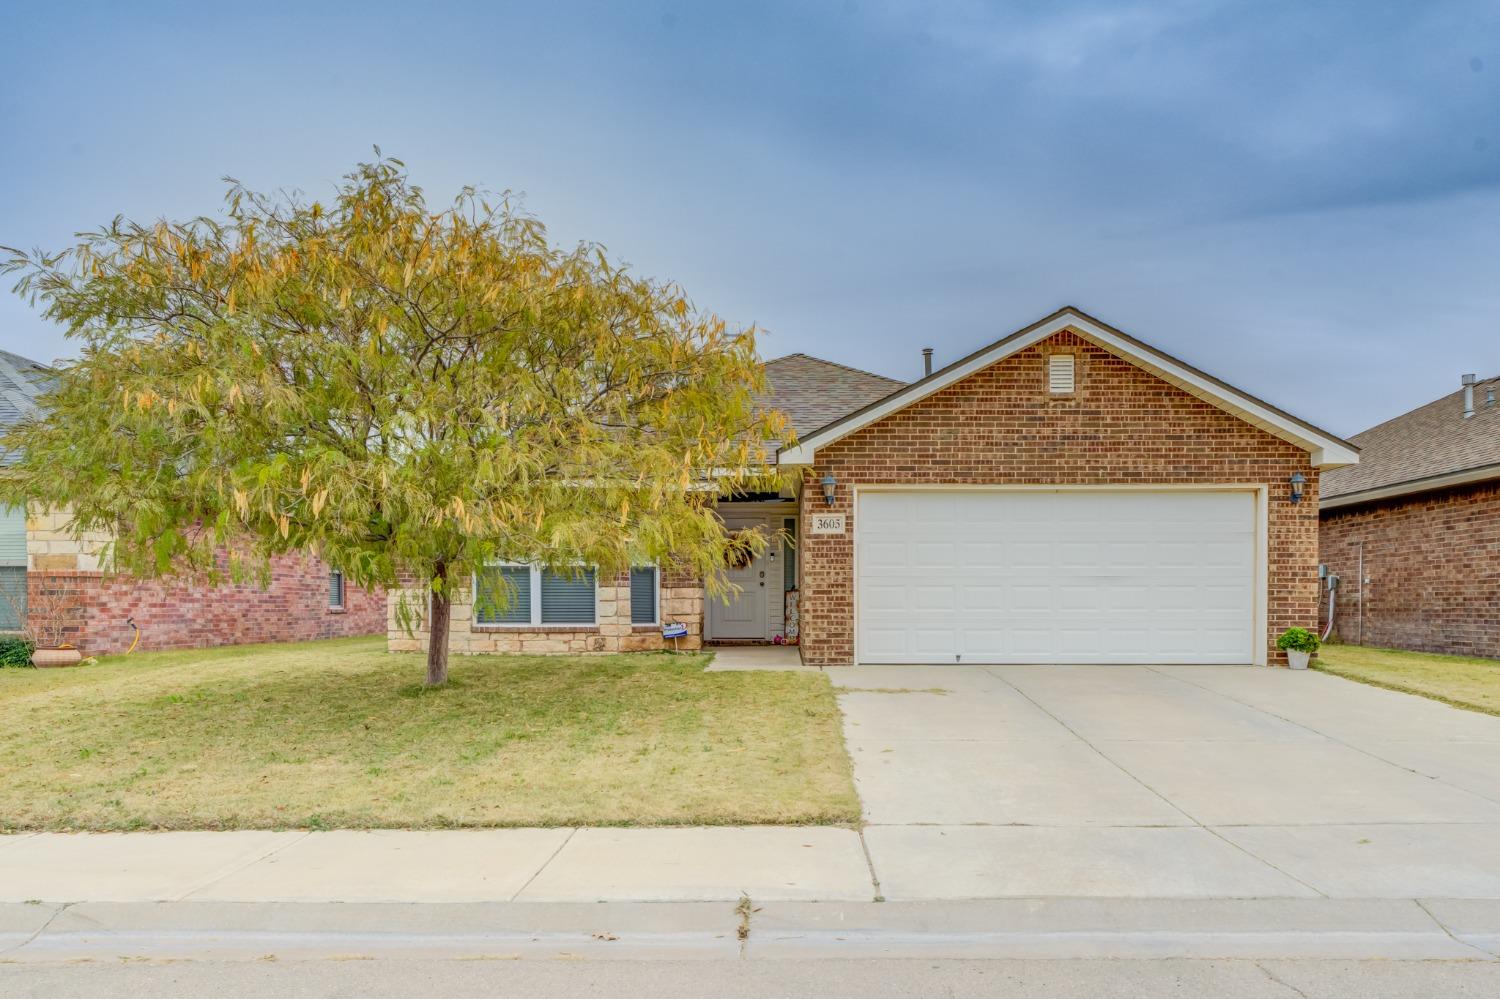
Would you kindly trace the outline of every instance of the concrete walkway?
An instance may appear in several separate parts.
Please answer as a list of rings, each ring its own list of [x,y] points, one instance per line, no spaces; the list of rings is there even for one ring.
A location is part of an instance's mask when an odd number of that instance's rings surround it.
[[[708,649],[715,654],[706,672],[733,671],[779,671],[818,672],[820,667],[802,663],[799,649],[795,646],[764,644],[737,646],[715,646]]]
[[[1043,896],[1160,898],[1167,897],[1500,898],[1500,719],[1311,672],[1233,667],[864,667],[829,671],[837,686],[866,821],[865,840],[882,896],[888,899]]]

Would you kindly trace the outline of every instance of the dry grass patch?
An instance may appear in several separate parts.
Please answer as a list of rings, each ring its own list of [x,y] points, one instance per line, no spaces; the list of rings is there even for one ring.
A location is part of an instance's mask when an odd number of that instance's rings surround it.
[[[1368,684],[1427,697],[1460,707],[1500,716],[1500,661],[1496,660],[1334,644],[1323,646],[1313,664],[1315,669]]]
[[[454,656],[449,687],[433,691],[421,688],[422,662],[417,656],[386,653],[382,638],[133,655],[73,670],[0,669],[0,829],[424,828],[591,824],[847,823],[859,820],[859,811],[832,687],[821,673],[703,672],[707,656],[648,654],[584,657]]]

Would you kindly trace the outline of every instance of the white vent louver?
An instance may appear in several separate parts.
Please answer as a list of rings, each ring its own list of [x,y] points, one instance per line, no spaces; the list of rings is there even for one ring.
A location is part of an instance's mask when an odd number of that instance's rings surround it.
[[[1049,393],[1054,394],[1072,394],[1075,390],[1075,359],[1073,354],[1054,354],[1049,356],[1048,363],[1048,377]]]

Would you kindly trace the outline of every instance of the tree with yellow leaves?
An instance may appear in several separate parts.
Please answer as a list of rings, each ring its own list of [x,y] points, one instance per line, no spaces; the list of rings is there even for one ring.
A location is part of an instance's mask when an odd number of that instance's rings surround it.
[[[232,180],[220,215],[144,226],[118,218],[59,254],[6,250],[18,293],[36,302],[81,346],[80,359],[61,368],[43,401],[46,417],[22,421],[0,441],[17,458],[0,481],[0,499],[70,508],[76,531],[109,531],[115,568],[143,577],[193,571],[213,580],[264,576],[272,555],[312,550],[358,585],[396,588],[418,580],[422,598],[399,605],[402,626],[429,625],[428,685],[445,683],[451,595],[475,569],[492,560],[538,564],[560,572],[590,564],[605,572],[654,563],[698,572],[711,593],[721,592],[728,539],[713,509],[716,496],[778,487],[769,449],[784,434],[780,417],[755,404],[764,386],[753,333],[693,307],[678,285],[638,277],[610,262],[599,245],[554,248],[541,223],[508,198],[465,188],[446,210],[432,210],[398,159],[358,165],[326,206],[294,194],[257,195]]]

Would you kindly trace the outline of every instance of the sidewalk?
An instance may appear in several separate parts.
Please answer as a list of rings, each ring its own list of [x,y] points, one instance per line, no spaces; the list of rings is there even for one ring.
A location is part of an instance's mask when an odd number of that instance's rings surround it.
[[[813,958],[846,957],[997,958],[1295,958],[1495,961],[1500,955],[1500,899],[1291,898],[1045,897],[882,902],[859,831],[841,828],[756,827],[752,828],[538,829],[419,832],[392,831],[27,834],[0,837],[0,964],[112,958],[211,960],[383,957]]]
[[[152,901],[463,902],[735,901],[743,895],[764,901],[828,900],[869,902],[878,896],[859,832],[833,827],[710,827],[706,828],[588,828],[421,831],[58,833],[0,836],[0,902]]]

